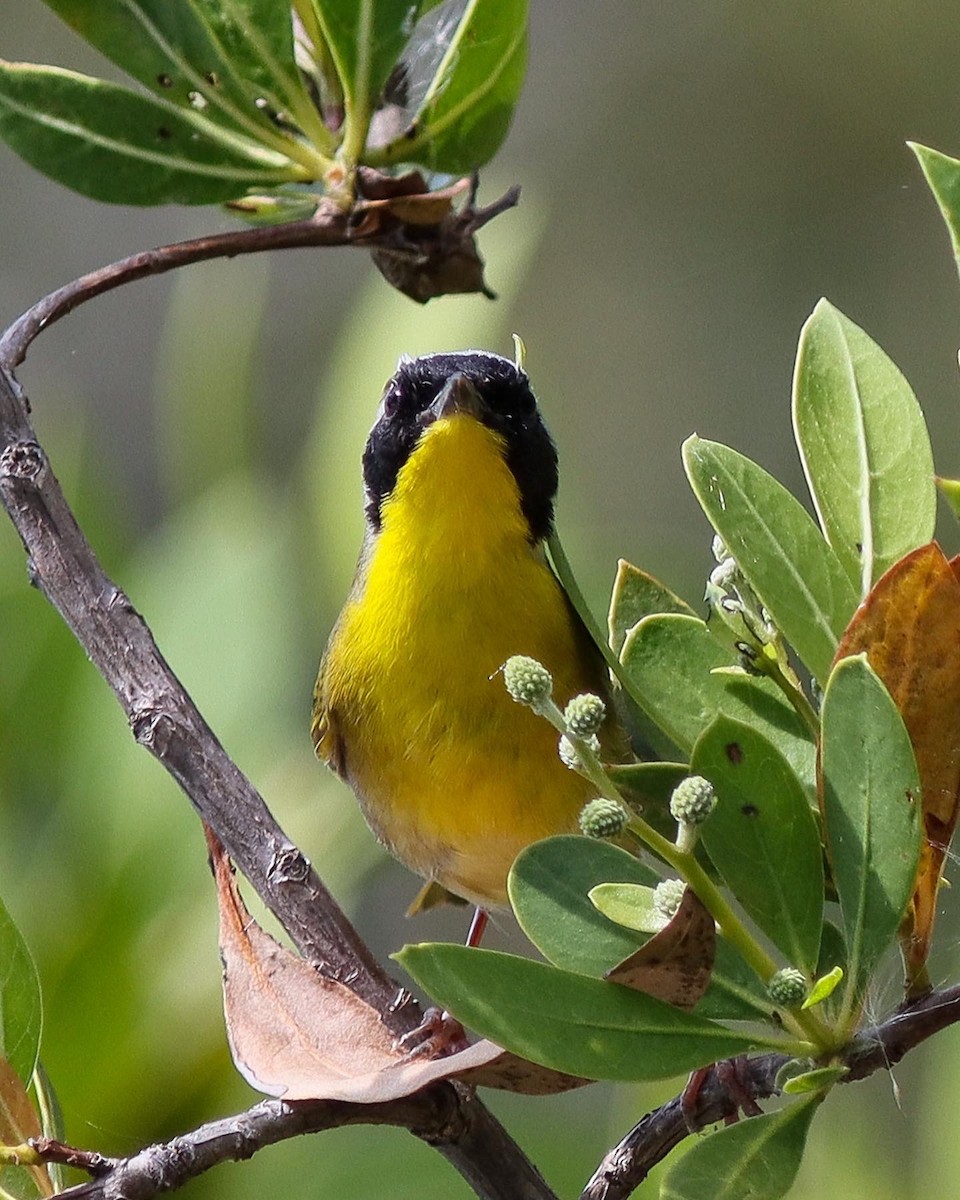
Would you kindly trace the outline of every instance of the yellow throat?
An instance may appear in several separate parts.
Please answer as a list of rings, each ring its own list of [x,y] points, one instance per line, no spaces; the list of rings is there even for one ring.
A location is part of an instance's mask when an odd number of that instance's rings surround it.
[[[343,769],[372,828],[393,853],[415,871],[482,905],[504,904],[506,874],[517,852],[539,838],[575,829],[578,811],[591,793],[589,784],[558,761],[556,732],[545,721],[510,700],[497,671],[511,654],[529,654],[553,672],[558,701],[597,685],[597,666],[584,645],[567,600],[538,547],[531,544],[517,484],[504,458],[504,439],[470,415],[460,412],[429,424],[383,503],[381,528],[368,549],[358,582],[332,636],[322,672],[322,697],[343,749]]]

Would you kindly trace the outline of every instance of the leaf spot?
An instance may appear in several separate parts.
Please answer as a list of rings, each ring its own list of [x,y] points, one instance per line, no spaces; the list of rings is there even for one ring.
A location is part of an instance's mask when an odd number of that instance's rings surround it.
[[[743,760],[743,750],[737,742],[730,742],[725,747],[725,752],[728,759],[733,765],[740,765]]]

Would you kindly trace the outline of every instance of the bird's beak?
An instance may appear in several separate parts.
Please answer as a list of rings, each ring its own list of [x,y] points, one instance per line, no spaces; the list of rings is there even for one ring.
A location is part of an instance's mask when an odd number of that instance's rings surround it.
[[[479,420],[484,408],[482,398],[474,385],[466,375],[457,372],[448,379],[434,401],[421,416],[425,423],[430,423],[443,417],[448,417],[458,414],[468,414]]]

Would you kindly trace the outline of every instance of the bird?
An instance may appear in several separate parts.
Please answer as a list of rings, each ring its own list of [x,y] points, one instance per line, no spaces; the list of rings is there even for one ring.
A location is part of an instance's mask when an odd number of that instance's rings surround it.
[[[578,814],[596,789],[559,759],[557,731],[542,717],[511,700],[498,673],[513,654],[534,657],[551,672],[558,702],[587,691],[610,701],[611,689],[605,662],[548,562],[545,544],[553,528],[559,458],[522,365],[482,350],[401,358],[396,372],[386,384],[362,457],[365,532],[353,583],[323,655],[315,687],[311,731],[316,752],[350,787],[371,830],[390,853],[427,882],[412,909],[429,906],[434,895],[449,893],[476,905],[478,915],[507,905],[507,872],[525,846],[552,835],[577,831]],[[625,758],[626,736],[611,705],[599,736],[605,757]]]

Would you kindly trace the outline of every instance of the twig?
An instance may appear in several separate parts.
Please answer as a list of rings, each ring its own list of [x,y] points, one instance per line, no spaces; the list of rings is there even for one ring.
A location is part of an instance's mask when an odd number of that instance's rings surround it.
[[[46,1161],[68,1163],[89,1171],[95,1178],[62,1194],[71,1200],[144,1200],[177,1187],[221,1162],[249,1158],[260,1149],[295,1136],[352,1124],[388,1124],[408,1129],[453,1162],[481,1194],[503,1200],[544,1200],[553,1195],[535,1172],[516,1174],[509,1145],[503,1145],[496,1126],[472,1124],[476,1108],[462,1104],[464,1088],[437,1089],[390,1103],[365,1105],[331,1101],[291,1103],[267,1099],[242,1114],[205,1124],[191,1133],[146,1148],[127,1159],[108,1158],[46,1139],[34,1139],[29,1144]],[[692,1132],[680,1095],[644,1117],[605,1158],[584,1191],[580,1200],[621,1200],[634,1192],[653,1167]],[[859,1034],[842,1057],[849,1069],[843,1082],[851,1082],[895,1063],[913,1047],[960,1018],[960,986],[935,993]],[[787,1060],[785,1055],[765,1054],[739,1063],[738,1084],[753,1100],[775,1096],[777,1074]],[[736,1105],[721,1078],[708,1076],[699,1093],[694,1128],[701,1129],[729,1116]],[[477,1163],[492,1165],[480,1181],[472,1179],[471,1173]]]
[[[421,1012],[414,999],[384,972],[298,848],[286,836],[253,786],[232,762],[159,651],[150,630],[121,589],[108,578],[76,522],[30,422],[28,401],[12,371],[38,333],[81,303],[125,282],[202,259],[282,246],[347,244],[351,235],[345,219],[328,212],[326,221],[216,236],[137,255],[74,282],[36,304],[0,337],[0,498],[24,543],[31,580],[57,609],[117,697],[137,741],[153,753],[183,789],[200,816],[215,829],[235,862],[283,925],[302,954],[320,970],[347,983],[381,1013],[386,1024],[399,1035],[416,1026]],[[481,1196],[494,1200],[556,1200],[540,1175],[470,1089],[443,1082],[392,1105],[351,1107],[344,1119],[354,1123],[375,1120],[402,1125],[437,1146]],[[175,1187],[178,1169],[185,1179],[228,1157],[242,1156],[249,1143],[243,1122],[222,1139],[188,1136],[170,1144],[175,1167],[162,1188]],[[110,1196],[154,1195],[145,1175],[136,1193],[114,1180],[133,1171],[134,1157],[84,1188],[101,1188],[88,1194]],[[390,245],[399,223],[379,222],[380,237],[364,236],[363,245]],[[306,1131],[290,1119],[275,1126],[278,1138]],[[267,1105],[267,1114],[302,1113],[303,1106]],[[483,212],[457,217],[468,228]],[[438,1109],[448,1114],[441,1126],[433,1117]]]
[[[624,1200],[646,1179],[650,1171],[691,1133],[728,1117],[737,1108],[722,1080],[711,1074],[699,1091],[695,1122],[691,1125],[678,1096],[648,1114],[607,1154],[581,1194],[580,1200]],[[849,1068],[841,1082],[850,1083],[897,1064],[909,1050],[960,1019],[960,985],[938,992],[932,992],[920,1000],[897,1011],[888,1021],[862,1030],[837,1060]],[[777,1094],[776,1077],[788,1057],[778,1054],[767,1054],[744,1060],[737,1079],[752,1099],[761,1100]]]
[[[12,371],[21,364],[38,334],[83,303],[117,287],[201,261],[288,248],[353,246],[374,251],[374,255],[404,262],[426,279],[427,293],[418,299],[459,291],[487,291],[482,278],[482,264],[473,241],[476,231],[519,202],[519,188],[515,187],[487,206],[474,208],[476,182],[474,178],[467,207],[459,212],[452,211],[436,224],[412,224],[395,218],[389,210],[361,203],[348,213],[324,199],[310,219],[275,226],[240,229],[167,245],[135,254],[81,276],[43,298],[14,321],[0,337],[0,364]],[[444,269],[453,260],[470,263],[471,271]]]
[[[43,1139],[30,1144],[47,1159],[82,1166],[84,1157],[97,1160],[97,1177],[60,1193],[70,1200],[145,1200],[177,1188],[222,1162],[246,1160],[259,1150],[289,1138],[348,1125],[380,1124],[406,1128],[451,1160],[482,1195],[493,1200],[557,1200],[532,1166],[518,1172],[512,1143],[488,1121],[476,1121],[478,1102],[463,1096],[463,1089],[443,1087],[387,1103],[365,1105],[333,1101],[289,1103],[267,1099],[242,1114],[209,1123],[166,1143],[152,1145],[125,1159],[107,1159],[58,1145],[47,1155]],[[461,1161],[466,1154],[469,1160],[465,1170]]]

